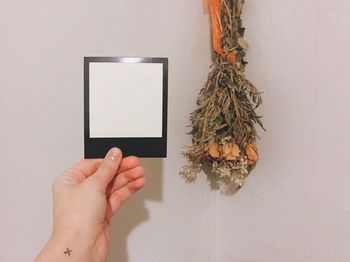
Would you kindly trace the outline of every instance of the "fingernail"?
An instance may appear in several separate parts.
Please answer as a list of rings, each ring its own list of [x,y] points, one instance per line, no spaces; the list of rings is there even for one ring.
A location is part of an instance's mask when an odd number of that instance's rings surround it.
[[[119,160],[121,156],[121,151],[117,148],[112,148],[112,150],[111,148],[107,154],[107,158],[108,157],[114,161]]]

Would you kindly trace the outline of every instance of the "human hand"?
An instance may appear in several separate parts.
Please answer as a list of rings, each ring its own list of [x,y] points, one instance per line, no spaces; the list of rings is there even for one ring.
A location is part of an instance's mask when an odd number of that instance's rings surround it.
[[[122,160],[122,154],[120,150],[116,148],[112,148],[103,159],[82,160],[73,167],[65,172],[56,179],[53,185],[53,211],[54,223],[52,236],[47,244],[36,260],[36,262],[47,261],[64,261],[69,258],[69,261],[105,261],[107,257],[109,247],[111,219],[121,205],[138,190],[143,187],[145,182],[144,174],[144,170],[137,157],[127,157]]]

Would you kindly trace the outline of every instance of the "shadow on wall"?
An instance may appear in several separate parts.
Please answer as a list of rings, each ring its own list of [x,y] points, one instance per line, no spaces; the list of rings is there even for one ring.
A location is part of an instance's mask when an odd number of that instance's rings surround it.
[[[144,188],[123,205],[113,219],[111,231],[111,242],[110,253],[107,261],[112,262],[129,262],[129,259],[127,245],[127,239],[129,234],[140,224],[148,220],[149,218],[149,212],[145,204],[146,200],[149,200],[161,202],[162,201],[163,163],[163,159],[142,159],[141,162],[145,168],[146,174],[146,184]]]

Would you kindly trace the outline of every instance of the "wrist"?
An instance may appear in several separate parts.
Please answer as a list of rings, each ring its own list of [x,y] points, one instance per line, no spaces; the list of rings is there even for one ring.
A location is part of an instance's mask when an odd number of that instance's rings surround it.
[[[59,261],[64,261],[69,259],[70,262],[81,261],[91,262],[95,261],[93,253],[93,243],[82,234],[78,233],[80,232],[67,231],[65,233],[59,232],[54,232],[46,245],[43,250],[39,255],[35,262],[48,261],[52,262]]]

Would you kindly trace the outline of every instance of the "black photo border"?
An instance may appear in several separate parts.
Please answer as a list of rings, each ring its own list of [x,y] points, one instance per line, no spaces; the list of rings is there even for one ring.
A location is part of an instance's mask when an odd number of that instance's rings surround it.
[[[93,57],[89,56],[84,58],[84,154],[85,158],[100,158],[104,157],[108,150],[112,147],[117,147],[121,149],[123,153],[123,156],[128,156],[132,155],[144,158],[165,158],[167,155],[167,128],[168,106],[168,58],[160,57]],[[146,137],[116,138],[111,137],[109,138],[90,138],[90,107],[89,100],[90,96],[89,77],[89,69],[90,63],[98,62],[113,63],[122,63],[126,61],[129,63],[159,63],[163,64],[163,91],[162,136],[161,138]]]

